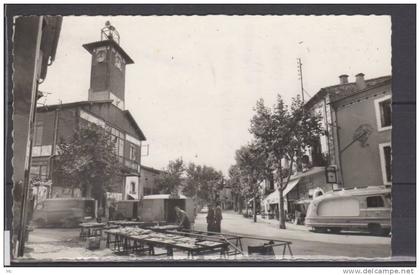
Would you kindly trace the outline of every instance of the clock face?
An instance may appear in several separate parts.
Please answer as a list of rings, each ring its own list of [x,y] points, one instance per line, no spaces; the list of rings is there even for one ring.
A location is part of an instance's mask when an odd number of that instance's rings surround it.
[[[101,50],[97,52],[96,55],[96,61],[99,62],[103,62],[105,60],[106,56],[106,52],[103,50]]]
[[[123,70],[122,69],[123,62],[121,57],[117,54],[115,57],[115,65],[119,70]]]

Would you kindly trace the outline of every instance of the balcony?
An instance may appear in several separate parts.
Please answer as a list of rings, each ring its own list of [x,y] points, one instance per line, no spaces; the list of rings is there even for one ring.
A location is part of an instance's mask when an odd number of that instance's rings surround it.
[[[124,159],[124,165],[132,170],[137,171],[135,172],[140,172],[140,167],[139,163],[135,162],[137,161],[126,159]]]

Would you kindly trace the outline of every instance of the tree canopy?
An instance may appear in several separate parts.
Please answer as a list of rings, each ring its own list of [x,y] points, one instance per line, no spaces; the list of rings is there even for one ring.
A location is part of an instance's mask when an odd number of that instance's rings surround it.
[[[253,135],[257,147],[265,158],[266,164],[264,168],[268,174],[272,171],[276,171],[280,197],[279,209],[280,213],[280,228],[285,228],[285,220],[283,192],[287,186],[291,175],[292,175],[294,162],[297,162],[297,169],[301,170],[303,157],[307,153],[308,148],[316,144],[319,140],[319,136],[323,133],[320,124],[321,115],[305,110],[303,103],[298,96],[292,99],[292,103],[290,107],[286,105],[279,94],[277,100],[272,108],[265,106],[263,99],[258,100],[255,109],[255,113],[251,121],[250,133]],[[286,181],[282,179],[286,177]]]
[[[107,191],[116,177],[121,176],[121,166],[115,153],[115,145],[116,141],[109,132],[102,128],[92,124],[81,127],[68,141],[61,139],[58,145],[57,156],[55,157],[53,175],[56,184],[72,189],[76,188],[80,188],[83,196],[96,198],[101,203],[105,192]]]
[[[217,193],[218,195],[218,190],[222,187],[221,184],[223,180],[223,175],[220,171],[216,171],[213,167],[211,167],[204,165],[197,165],[191,162],[186,170],[186,185],[184,189],[184,194],[191,197],[195,197],[202,203],[214,203],[218,200]]]
[[[167,194],[174,196],[178,196],[178,194],[181,190],[183,182],[183,176],[185,169],[185,165],[182,159],[180,158],[173,161],[170,161],[165,170],[159,176],[156,180],[158,190],[160,190],[160,193]]]

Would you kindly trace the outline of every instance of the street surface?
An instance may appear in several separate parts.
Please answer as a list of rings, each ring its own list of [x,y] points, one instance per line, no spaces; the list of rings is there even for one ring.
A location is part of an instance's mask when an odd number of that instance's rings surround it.
[[[252,219],[248,219],[232,211],[223,212],[222,232],[247,236],[292,241],[293,259],[320,260],[359,260],[376,258],[380,260],[389,257],[391,250],[391,237],[380,237],[359,233],[324,234],[311,232],[305,226],[299,225],[287,224],[287,230],[278,230],[278,221],[259,218],[256,224]],[[133,254],[127,255],[116,255],[109,249],[105,248],[105,242],[101,242],[101,249],[92,251],[85,248],[85,242],[79,240],[79,228],[36,228],[29,234],[29,240],[26,245],[25,254],[23,260],[41,260],[96,261],[139,261],[147,259],[147,257]],[[198,213],[193,229],[206,231],[206,213]],[[248,245],[262,245],[265,241],[244,239],[242,243],[246,251]],[[281,255],[280,248],[275,248],[276,255]],[[149,259],[155,260],[158,258],[154,257]]]
[[[223,211],[222,232],[272,239],[292,241],[292,250],[295,257],[317,259],[339,258],[342,259],[349,257],[366,258],[378,258],[390,257],[391,253],[391,237],[373,236],[366,234],[368,233],[345,232],[338,234],[316,233],[309,231],[309,228],[302,225],[286,224],[287,230],[279,230],[279,225],[277,220],[270,220],[258,218],[255,224],[252,219],[243,217],[243,216],[232,211]],[[207,213],[198,213],[194,227],[195,230],[207,231],[206,217]],[[262,245],[265,241],[247,240],[244,243],[244,247],[251,245]]]

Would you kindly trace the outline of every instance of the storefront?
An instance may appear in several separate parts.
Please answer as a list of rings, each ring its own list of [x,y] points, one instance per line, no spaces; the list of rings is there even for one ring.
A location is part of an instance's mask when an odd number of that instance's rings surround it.
[[[302,221],[306,214],[307,208],[311,200],[316,197],[322,195],[326,192],[332,190],[332,185],[326,183],[325,172],[325,167],[314,167],[305,172],[292,176],[289,182],[283,192],[284,200],[284,208],[286,212],[286,216],[288,220],[295,220],[297,216]],[[266,197],[262,202],[262,208],[268,218],[274,218],[278,219],[279,215],[278,212],[280,195],[278,189],[277,189]]]

